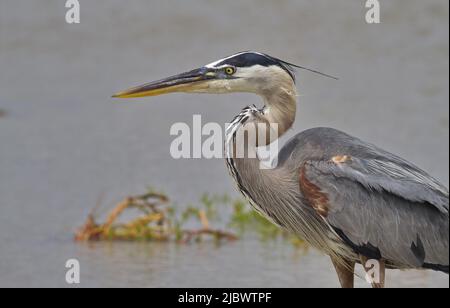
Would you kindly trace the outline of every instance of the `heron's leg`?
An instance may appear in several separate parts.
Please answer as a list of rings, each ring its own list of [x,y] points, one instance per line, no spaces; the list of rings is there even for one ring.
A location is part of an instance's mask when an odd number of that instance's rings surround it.
[[[343,260],[338,261],[333,258],[331,258],[340,282],[342,288],[354,288],[354,274],[355,262]]]
[[[378,269],[379,271],[378,275],[379,281],[375,282],[372,282],[372,287],[375,288],[384,288],[385,286],[385,262],[382,260],[376,260],[379,264],[379,266],[375,268],[368,258],[364,256],[360,256],[361,262],[365,271],[370,275],[368,276],[372,276],[374,270]]]

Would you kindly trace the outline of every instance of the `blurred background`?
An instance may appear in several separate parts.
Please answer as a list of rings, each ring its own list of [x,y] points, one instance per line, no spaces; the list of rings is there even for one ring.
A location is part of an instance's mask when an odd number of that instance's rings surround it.
[[[104,204],[113,204],[129,194],[140,193],[150,185],[165,190],[179,205],[194,202],[205,192],[239,196],[222,160],[173,160],[170,156],[170,126],[177,121],[191,123],[193,114],[201,114],[204,122],[226,123],[246,105],[260,103],[257,97],[238,94],[231,96],[195,96],[178,94],[159,98],[117,102],[109,97],[118,90],[194,68],[239,51],[255,50],[339,76],[338,82],[303,71],[298,71],[299,111],[295,128],[290,134],[315,126],[334,127],[374,143],[417,164],[449,187],[449,32],[449,2],[445,0],[401,0],[381,1],[381,25],[370,25],[365,22],[365,0],[252,0],[236,2],[215,0],[123,1],[115,0],[81,1],[81,25],[65,24],[65,0],[1,0],[0,8],[0,287],[65,287],[65,260],[76,257],[81,263],[81,287],[337,287],[338,283],[328,258],[314,251],[300,256],[291,245],[262,243],[251,239],[217,247],[207,243],[196,245],[101,243],[86,245],[72,243],[72,234],[101,197]],[[388,276],[389,287],[449,287],[448,276],[432,272],[407,272],[389,271]],[[360,279],[357,286],[366,287]]]

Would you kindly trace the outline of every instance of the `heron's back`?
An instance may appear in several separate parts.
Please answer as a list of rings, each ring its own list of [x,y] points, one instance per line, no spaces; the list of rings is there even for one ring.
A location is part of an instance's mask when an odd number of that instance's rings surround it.
[[[288,142],[279,153],[279,169],[291,174],[292,179],[299,182],[299,200],[307,200],[298,207],[310,206],[317,209],[320,205],[326,210],[317,212],[339,236],[355,253],[364,255],[370,258],[384,258],[395,267],[410,268],[422,267],[448,272],[449,256],[449,206],[448,189],[419,168],[397,156],[337,130],[328,128],[315,128],[300,133]],[[340,157],[341,161],[336,161],[335,157]]]

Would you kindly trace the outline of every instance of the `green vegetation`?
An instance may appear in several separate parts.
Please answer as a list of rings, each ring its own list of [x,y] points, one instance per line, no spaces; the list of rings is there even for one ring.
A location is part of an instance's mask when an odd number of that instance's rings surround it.
[[[284,231],[253,210],[247,203],[241,200],[233,200],[227,196],[211,196],[206,194],[201,197],[198,205],[188,205],[183,211],[177,212],[178,207],[173,205],[165,194],[150,190],[145,195],[126,198],[110,211],[103,223],[98,223],[95,210],[88,217],[87,221],[78,231],[75,236],[75,241],[159,241],[163,242],[172,241],[183,243],[198,242],[209,238],[218,243],[238,240],[246,234],[256,234],[263,241],[274,241],[278,240],[289,241],[298,247],[305,248],[304,242]],[[219,207],[232,211],[227,215],[219,215],[218,211]],[[121,223],[120,218],[127,212],[132,218]],[[212,225],[222,225],[224,230],[212,227]]]

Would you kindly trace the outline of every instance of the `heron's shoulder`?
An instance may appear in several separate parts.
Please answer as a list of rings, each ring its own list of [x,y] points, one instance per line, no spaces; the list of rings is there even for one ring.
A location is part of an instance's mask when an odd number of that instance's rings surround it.
[[[353,156],[362,159],[380,159],[395,162],[401,164],[409,164],[407,161],[371,143],[336,129],[324,127],[317,127],[300,132],[287,142],[282,151],[291,155],[297,153],[302,153],[303,158],[313,160],[327,160],[337,155],[344,155]]]
[[[280,152],[280,158],[295,155],[301,155],[305,159],[322,159],[326,158],[328,154],[346,150],[357,144],[361,144],[363,142],[357,138],[336,129],[324,127],[319,127],[313,128],[301,132],[296,135],[287,142]]]
[[[422,170],[412,163],[398,156],[375,145],[341,131],[331,128],[319,127],[306,130],[299,133],[287,142],[280,152],[279,158],[284,159],[293,159],[298,163],[308,160],[329,160],[338,155],[344,155],[366,160],[375,160],[393,164],[400,167],[411,170],[425,177],[430,177],[427,173]]]
[[[338,157],[346,157],[355,158],[354,162],[359,161],[364,170],[371,170],[372,173],[376,171],[380,174],[380,179],[388,182],[392,180],[396,181],[400,178],[402,183],[414,182],[434,192],[438,192],[443,198],[444,207],[448,210],[448,189],[441,183],[419,167],[403,158],[365,141],[335,129],[329,128],[314,128],[301,132],[288,141],[279,154],[279,161],[281,165],[294,169],[299,167],[308,161],[332,161]],[[355,166],[348,165],[351,168]]]
[[[321,142],[324,140],[342,140],[357,139],[346,133],[339,130],[333,128],[323,127],[318,127],[314,128],[308,129],[299,133],[290,140],[293,141],[297,140],[299,141],[316,142]]]

